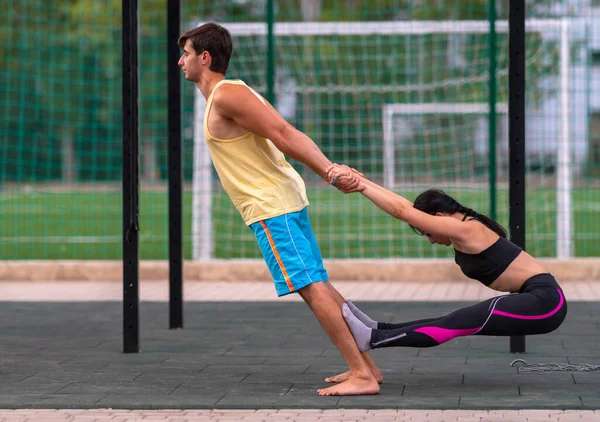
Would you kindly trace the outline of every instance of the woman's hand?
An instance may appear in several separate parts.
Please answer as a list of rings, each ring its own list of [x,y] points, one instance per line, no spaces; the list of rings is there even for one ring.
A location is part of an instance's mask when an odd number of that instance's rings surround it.
[[[341,165],[334,162],[327,170],[327,178],[328,182],[344,193],[362,192],[365,188],[365,184],[363,182],[364,175],[357,170],[346,165]]]

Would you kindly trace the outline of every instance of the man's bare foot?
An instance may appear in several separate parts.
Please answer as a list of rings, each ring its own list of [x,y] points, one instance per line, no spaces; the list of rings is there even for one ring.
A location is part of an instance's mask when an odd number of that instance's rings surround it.
[[[377,382],[373,377],[365,378],[361,378],[351,375],[347,380],[328,388],[316,390],[320,396],[330,396],[332,395],[337,396],[360,395],[374,395],[379,393],[380,388]]]
[[[325,382],[332,383],[340,383],[346,381],[351,375],[350,370],[332,377],[325,378]],[[378,368],[373,368],[369,367],[372,374],[378,384],[382,384],[383,380],[383,377],[381,373]]]

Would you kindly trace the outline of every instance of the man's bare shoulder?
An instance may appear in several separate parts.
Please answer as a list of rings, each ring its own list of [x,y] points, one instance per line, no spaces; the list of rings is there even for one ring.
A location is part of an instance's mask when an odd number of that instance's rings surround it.
[[[227,115],[229,115],[232,110],[239,110],[242,105],[244,109],[249,105],[253,107],[259,107],[264,104],[260,97],[251,90],[251,88],[245,85],[235,84],[222,84],[217,90],[213,96],[213,107]]]
[[[225,83],[220,86],[216,91],[213,96],[213,102],[225,102],[237,100],[245,98],[249,94],[251,94],[249,87],[245,85],[235,84],[231,84]]]

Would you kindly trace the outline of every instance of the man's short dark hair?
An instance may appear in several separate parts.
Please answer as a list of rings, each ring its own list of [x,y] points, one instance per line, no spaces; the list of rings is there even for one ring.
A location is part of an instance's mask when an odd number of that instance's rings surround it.
[[[207,23],[182,34],[178,41],[179,46],[183,49],[188,39],[191,40],[192,47],[198,56],[204,51],[208,51],[212,59],[210,70],[225,75],[228,67],[232,52],[232,42],[230,33],[227,29],[215,23]]]

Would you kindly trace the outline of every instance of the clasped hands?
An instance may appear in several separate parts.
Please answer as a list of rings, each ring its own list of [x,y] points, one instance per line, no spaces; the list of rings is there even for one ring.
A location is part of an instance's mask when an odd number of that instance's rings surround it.
[[[326,169],[327,176],[327,181],[338,189],[344,193],[362,192],[365,188],[363,180],[364,175],[357,170],[348,166],[334,163]]]

